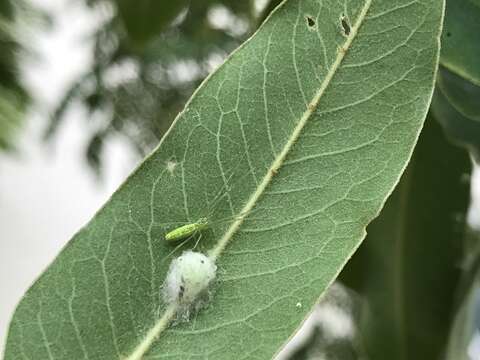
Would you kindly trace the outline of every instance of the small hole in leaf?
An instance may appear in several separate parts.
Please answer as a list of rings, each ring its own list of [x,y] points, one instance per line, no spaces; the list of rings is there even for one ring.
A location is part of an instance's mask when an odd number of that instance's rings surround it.
[[[316,24],[315,19],[314,21],[313,17],[309,16],[306,16],[307,24],[310,27],[314,27]]]
[[[348,36],[350,34],[351,30],[351,28],[347,17],[343,14],[342,14],[340,18],[342,28],[344,35]]]
[[[446,35],[447,37],[451,37],[451,33],[449,32],[447,32]]]

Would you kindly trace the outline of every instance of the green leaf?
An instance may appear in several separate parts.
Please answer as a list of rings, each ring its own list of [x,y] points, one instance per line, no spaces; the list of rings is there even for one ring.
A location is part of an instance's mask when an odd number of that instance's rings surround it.
[[[437,76],[437,86],[452,106],[465,117],[475,120],[480,121],[480,87],[441,66]]]
[[[478,106],[478,99],[480,95],[480,87],[473,84],[459,77],[445,69],[440,67],[438,79],[436,88],[432,102],[432,111],[435,116],[442,125],[450,139],[456,143],[465,147],[470,151],[477,161],[480,159],[480,115],[475,110]]]
[[[212,359],[271,358],[303,320],[365,236],[365,227],[378,213],[406,166],[427,112],[432,93],[438,54],[443,2],[434,0],[400,2],[359,0],[341,3],[337,1],[289,0],[276,10],[255,34],[201,85],[158,147],[128,179],[97,214],[71,241],[25,295],[14,315],[7,340],[6,358],[111,359],[207,358]],[[186,322],[171,326],[176,307],[163,304],[160,289],[170,261],[171,248],[162,239],[171,222],[192,222],[208,214],[213,228],[202,238],[198,249],[208,253],[219,267],[214,295],[208,307]],[[211,214],[210,204],[221,189],[228,189]],[[345,36],[341,23],[342,14],[349,22],[349,36]],[[214,222],[229,217],[229,222]]]
[[[480,32],[480,0],[448,0],[446,3],[446,12],[444,28],[442,39],[441,64],[458,75],[480,86],[480,67],[478,61],[480,57],[480,43],[478,35]]]
[[[128,0],[114,0],[117,5],[119,14],[123,22],[128,34],[134,45],[142,47],[151,39],[156,36],[178,16],[182,9],[184,9],[188,3],[188,0],[163,1],[153,0],[138,0],[134,1]]]
[[[448,360],[471,360],[472,358],[469,353],[469,346],[474,336],[478,334],[478,329],[476,321],[478,322],[478,305],[480,298],[480,289],[478,279],[477,279],[470,289],[471,290],[464,299],[464,301],[455,317],[452,329],[452,335],[449,341],[445,359]]]
[[[437,119],[441,122],[450,138],[456,142],[467,147],[478,160],[480,155],[479,150],[480,128],[479,124],[480,116],[480,104],[478,100],[480,95],[480,66],[478,60],[480,56],[480,43],[477,36],[480,31],[480,0],[449,0],[447,3],[444,30],[442,35],[441,70],[438,77],[437,88],[432,105],[433,111]]]
[[[21,95],[14,91],[10,91],[0,86],[0,150],[10,150],[14,149],[15,139],[17,134],[21,130],[24,118],[25,104],[25,98]]]
[[[434,118],[429,117],[408,167],[400,183],[377,218],[367,228],[367,238],[342,273],[342,277],[350,287],[359,292],[364,297],[364,304],[359,317],[359,332],[369,359],[373,360],[382,359],[400,360],[415,359],[439,359],[445,348],[454,311],[454,301],[461,271],[460,265],[463,260],[463,243],[464,215],[468,206],[469,194],[468,183],[462,180],[470,170],[470,162],[467,152],[449,143]]]
[[[478,336],[480,296],[480,233],[468,227],[465,245],[465,258],[462,265],[464,269],[459,288],[457,292],[457,307],[452,325],[448,342],[448,346],[445,358],[447,360],[470,360],[473,358],[468,355],[469,345],[476,334]]]

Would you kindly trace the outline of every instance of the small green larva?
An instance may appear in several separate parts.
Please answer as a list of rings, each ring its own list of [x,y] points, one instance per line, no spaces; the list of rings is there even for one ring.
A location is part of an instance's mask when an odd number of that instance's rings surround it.
[[[202,218],[194,223],[186,224],[182,226],[176,228],[165,235],[165,240],[168,242],[174,242],[188,238],[198,233],[207,229],[209,225],[207,218]]]

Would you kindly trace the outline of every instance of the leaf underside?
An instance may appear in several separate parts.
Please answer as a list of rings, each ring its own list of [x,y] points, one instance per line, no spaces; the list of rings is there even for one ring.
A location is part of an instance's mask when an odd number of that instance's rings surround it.
[[[211,253],[219,269],[213,298],[208,307],[187,322],[168,327],[146,352],[144,359],[232,358],[269,359],[296,329],[363,239],[366,225],[375,217],[404,170],[420,130],[430,101],[437,62],[443,3],[437,0],[399,1],[352,0],[341,3],[337,1],[289,0],[275,11],[257,33],[229,58],[197,91],[159,146],[75,237],[25,295],[12,318],[5,359],[126,359],[145,339],[145,335],[164,313],[166,307],[161,298],[161,286],[171,259],[165,256],[173,249],[161,240],[171,223],[195,221],[211,213],[210,220],[232,218],[212,227],[200,241],[200,250]],[[229,189],[211,212],[210,207],[220,189]],[[350,32],[346,37],[340,19],[349,19]]]

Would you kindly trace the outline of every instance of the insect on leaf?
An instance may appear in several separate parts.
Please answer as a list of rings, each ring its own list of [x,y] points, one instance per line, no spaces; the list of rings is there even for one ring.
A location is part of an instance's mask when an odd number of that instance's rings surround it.
[[[366,226],[378,213],[405,168],[420,131],[429,106],[438,59],[443,2],[436,0],[399,1],[381,0],[353,0],[347,1],[287,0],[273,12],[256,33],[201,85],[157,148],[127,180],[92,220],[76,235],[24,296],[12,320],[6,348],[6,359],[26,358],[57,359],[242,359],[270,359],[297,328],[364,238]],[[201,247],[217,265],[214,294],[208,306],[189,321],[171,326],[172,310],[163,303],[161,288],[170,263],[162,261],[172,248],[164,241],[155,241],[166,234],[163,224],[202,218],[208,211],[208,206],[233,172],[232,181],[211,219],[230,219],[206,234]],[[341,17],[348,19],[348,36],[342,28]]]

